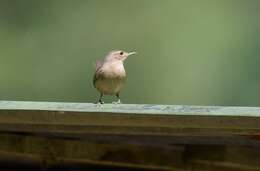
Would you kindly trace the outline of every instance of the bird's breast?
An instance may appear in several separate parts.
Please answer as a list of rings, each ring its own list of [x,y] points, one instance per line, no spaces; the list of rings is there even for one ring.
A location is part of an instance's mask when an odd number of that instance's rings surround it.
[[[102,70],[104,74],[104,76],[112,78],[119,78],[123,77],[122,78],[126,76],[126,74],[123,63],[121,61],[117,61],[115,62],[111,62],[103,65]]]
[[[102,93],[104,94],[108,94],[112,95],[117,93],[120,92],[122,86],[124,82],[126,75],[125,69],[124,68],[123,63],[111,63],[107,64],[104,64],[100,69],[100,73],[99,77],[96,81],[95,85],[98,90]]]

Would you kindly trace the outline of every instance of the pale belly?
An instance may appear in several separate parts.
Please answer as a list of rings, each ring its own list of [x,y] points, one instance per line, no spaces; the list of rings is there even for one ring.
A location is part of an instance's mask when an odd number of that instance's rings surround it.
[[[104,78],[97,80],[95,84],[95,86],[98,90],[101,93],[107,95],[115,95],[120,92],[122,86],[124,81],[124,78]]]

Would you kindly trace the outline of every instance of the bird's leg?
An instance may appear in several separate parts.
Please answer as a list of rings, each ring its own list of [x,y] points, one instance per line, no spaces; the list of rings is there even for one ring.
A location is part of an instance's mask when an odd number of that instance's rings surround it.
[[[118,92],[116,95],[116,96],[118,99],[117,103],[120,104],[121,102],[120,97]]]
[[[100,104],[104,104],[104,101],[102,101],[103,94],[101,92],[100,95],[98,103]]]
[[[116,104],[121,104],[121,102],[120,97],[118,92],[116,95],[116,96],[118,100],[115,102],[112,103]]]

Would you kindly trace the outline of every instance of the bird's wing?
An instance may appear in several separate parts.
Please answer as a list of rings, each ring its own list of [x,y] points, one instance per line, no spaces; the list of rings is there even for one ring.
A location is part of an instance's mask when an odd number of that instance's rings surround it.
[[[96,71],[102,66],[103,62],[103,60],[96,60],[95,67],[95,71]]]
[[[98,79],[102,79],[103,77],[103,72],[101,68],[100,66],[96,71],[93,78],[93,84],[95,88],[95,84]]]
[[[97,80],[101,77],[102,77],[102,72],[101,68],[103,64],[103,60],[99,59],[101,60],[96,60],[95,65],[95,73],[93,79],[93,84],[95,88],[95,84]]]

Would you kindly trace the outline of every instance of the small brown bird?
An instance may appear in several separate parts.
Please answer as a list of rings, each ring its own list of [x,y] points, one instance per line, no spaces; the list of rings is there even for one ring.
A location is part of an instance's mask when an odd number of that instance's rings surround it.
[[[100,92],[99,103],[103,104],[104,103],[102,100],[103,95],[114,95],[117,97],[118,101],[114,103],[121,103],[119,94],[126,77],[126,74],[123,63],[126,58],[131,55],[136,54],[136,52],[132,52],[128,53],[124,51],[120,50],[115,50],[110,52],[106,55],[104,59],[96,61],[96,68],[93,80],[94,87]]]

